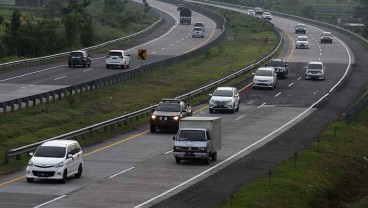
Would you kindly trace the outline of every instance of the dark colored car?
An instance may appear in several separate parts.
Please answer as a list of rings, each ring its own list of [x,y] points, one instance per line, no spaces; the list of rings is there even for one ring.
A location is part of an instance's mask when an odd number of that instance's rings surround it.
[[[286,79],[288,75],[288,64],[282,59],[272,59],[266,66],[275,68],[276,73],[278,78]]]
[[[259,7],[255,7],[254,10],[256,15],[262,15],[263,14],[263,10]]]
[[[299,33],[306,34],[306,26],[304,24],[298,23],[295,27],[295,33]]]
[[[331,43],[332,45],[333,39],[333,34],[332,36],[331,32],[322,32],[320,39],[320,43]]]
[[[150,117],[150,131],[151,133],[155,133],[157,128],[161,129],[168,128],[172,128],[177,130],[179,127],[179,120],[185,117],[192,116],[192,111],[191,106],[184,101],[179,99],[162,99],[160,103],[158,104],[156,108],[152,109],[152,113]]]
[[[78,65],[80,65],[84,67],[88,66],[89,68],[91,65],[91,58],[89,54],[85,51],[71,51],[69,55],[68,64],[69,68],[74,67]]]

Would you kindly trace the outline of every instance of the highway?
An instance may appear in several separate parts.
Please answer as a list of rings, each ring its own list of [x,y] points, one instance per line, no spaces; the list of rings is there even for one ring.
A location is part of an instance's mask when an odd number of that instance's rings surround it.
[[[333,31],[335,38],[333,44],[319,44],[320,29],[307,24],[307,32],[310,43],[310,49],[295,49],[296,34],[294,32],[295,21],[274,17],[272,22],[283,31],[284,49],[279,56],[289,62],[289,77],[284,80],[279,80],[276,90],[251,90],[250,80],[245,80],[236,87],[241,90],[241,102],[240,111],[233,114],[221,113],[209,114],[207,105],[194,106],[195,116],[220,116],[222,120],[222,148],[218,155],[218,160],[207,166],[201,162],[183,161],[180,165],[176,164],[171,152],[173,132],[162,131],[155,134],[149,133],[149,126],[145,125],[92,147],[85,148],[85,168],[81,179],[71,179],[63,185],[48,181],[38,181],[29,185],[24,178],[24,169],[0,178],[0,207],[171,207],[211,207],[241,184],[250,181],[259,176],[264,175],[279,162],[289,157],[309,144],[330,121],[337,118],[368,80],[364,70],[367,51],[348,37]],[[310,61],[323,61],[326,66],[326,80],[322,81],[303,80],[304,66]],[[158,3],[157,6],[165,8],[166,4]],[[151,6],[155,1],[148,1]]]

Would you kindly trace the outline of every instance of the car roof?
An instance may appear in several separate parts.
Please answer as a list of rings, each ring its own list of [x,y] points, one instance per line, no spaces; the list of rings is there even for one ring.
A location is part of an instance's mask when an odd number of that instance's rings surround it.
[[[298,36],[298,38],[309,38],[306,36]]]
[[[109,50],[109,52],[126,52],[123,50]]]
[[[262,14],[270,14],[270,12],[265,12]]]
[[[330,35],[332,33],[330,32],[322,32],[322,34],[326,35]]]
[[[81,50],[77,50],[75,51],[71,51],[71,53],[74,52],[72,53],[77,52],[82,52],[82,53],[87,51]]]
[[[297,23],[296,26],[305,26],[305,24],[301,23]]]
[[[215,90],[233,90],[236,88],[232,87],[219,87]]]
[[[185,102],[183,100],[177,99],[161,99],[161,103],[176,103]]]
[[[261,67],[256,70],[272,70],[275,68],[273,67]]]
[[[319,62],[313,61],[315,62],[310,62],[307,64],[319,64],[323,65],[323,62]]]
[[[73,140],[55,140],[51,141],[48,141],[42,144],[41,146],[52,146],[65,147],[71,144],[77,143],[77,141]]]
[[[270,61],[277,61],[284,62],[284,59],[273,59]]]
[[[195,24],[204,24],[201,22],[195,22]]]

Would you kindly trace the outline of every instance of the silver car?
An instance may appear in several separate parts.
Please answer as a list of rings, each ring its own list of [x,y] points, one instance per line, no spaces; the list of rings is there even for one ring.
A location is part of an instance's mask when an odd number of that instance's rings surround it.
[[[218,87],[214,92],[213,94],[209,94],[211,97],[209,101],[209,112],[212,113],[216,110],[222,110],[231,111],[233,114],[235,111],[239,111],[240,98],[237,89],[234,87]]]
[[[306,75],[305,79],[311,79],[324,80],[325,78],[325,67],[323,63],[321,62],[309,62],[307,66],[306,68],[305,66],[306,71]]]
[[[192,38],[198,37],[203,38],[204,38],[204,31],[202,27],[194,27],[192,34]]]
[[[254,74],[253,83],[253,89],[260,88],[271,88],[272,90],[276,88],[277,82],[277,74],[274,67],[262,67],[258,69],[257,70]]]

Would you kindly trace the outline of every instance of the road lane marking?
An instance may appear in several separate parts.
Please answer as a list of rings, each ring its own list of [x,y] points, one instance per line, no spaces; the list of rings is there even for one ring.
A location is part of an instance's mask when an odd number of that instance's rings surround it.
[[[19,89],[25,89],[26,88],[36,86],[34,85],[26,85],[28,86],[24,86]]]
[[[90,68],[88,69],[82,71],[85,72],[92,70],[94,68]]]
[[[8,181],[1,183],[0,182],[0,187],[5,185],[19,180],[22,179],[26,178],[26,176],[24,175],[22,176],[21,176],[17,178],[12,179]]]
[[[287,32],[285,33],[291,41],[292,45],[291,49],[292,47],[292,49],[289,56],[288,57],[286,61],[288,62],[292,57],[295,49],[295,44],[293,39]]]
[[[160,48],[163,50],[167,49],[164,47],[165,48]]]
[[[174,151],[172,150],[169,151],[164,153],[165,155],[170,153]]]
[[[260,106],[256,107],[259,108],[263,107],[266,103],[261,104]]]
[[[244,90],[252,85],[252,83],[249,83],[249,84],[242,88],[243,89],[237,90],[240,92]]]
[[[268,138],[281,130],[295,121],[308,112],[317,104],[330,94],[328,93],[325,95],[300,114],[269,134],[257,141],[248,146],[243,149],[232,155],[226,159],[218,163],[204,171],[198,174],[187,180],[172,188],[152,198],[134,207],[135,208],[140,208],[148,204],[161,197],[166,195],[171,192],[179,188],[200,177],[221,166],[234,158],[247,151],[254,146],[262,142]]]
[[[302,79],[302,77],[300,77],[296,80],[298,80]]]
[[[180,43],[182,41],[179,40],[175,43]]]
[[[1,82],[3,82],[11,80],[18,78],[24,77],[30,75],[42,72],[47,71],[51,69],[57,68],[65,66],[68,66],[66,65],[62,65],[58,66],[52,67],[37,71],[21,75],[5,79],[1,80],[0,81]]]
[[[158,52],[153,52],[150,54],[156,54]]]
[[[245,116],[245,115],[246,114],[242,115],[239,117],[234,120],[238,120]]]
[[[274,96],[277,97],[283,92],[279,92],[279,93]]]
[[[183,41],[185,38],[180,39]]]
[[[48,204],[55,201],[65,197],[68,195],[63,195],[61,196],[49,201],[42,204],[34,207],[34,208],[38,208]]]
[[[61,79],[68,77],[66,76],[61,76],[63,77],[59,77],[54,79],[55,81]]]
[[[126,172],[135,168],[136,167],[132,167],[130,168],[129,168],[120,172],[109,177],[110,179],[119,175]]]
[[[173,46],[173,44],[168,45],[171,46]]]
[[[292,83],[287,86],[290,87],[294,84]]]

